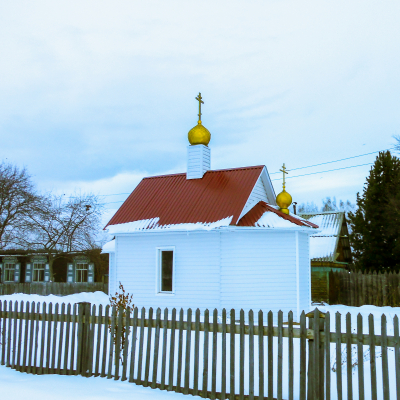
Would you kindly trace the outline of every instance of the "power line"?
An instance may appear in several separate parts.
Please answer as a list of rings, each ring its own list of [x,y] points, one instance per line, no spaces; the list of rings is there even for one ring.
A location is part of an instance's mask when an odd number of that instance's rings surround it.
[[[289,170],[289,169],[286,171],[292,171],[296,170],[309,168],[327,164],[338,162],[342,161],[356,158],[360,157],[377,153],[383,151],[391,150],[394,148],[389,148],[391,149],[379,150],[381,151],[376,151],[369,153],[367,153],[360,155],[350,157],[332,161],[322,163],[308,166],[304,167],[293,168]],[[281,173],[279,170],[278,172],[270,173],[270,175]]]
[[[128,193],[124,193],[112,194],[100,195],[98,195],[103,197],[110,196],[125,195],[130,194],[130,192]]]
[[[363,166],[371,165],[374,163],[366,163],[368,164],[364,164],[358,165],[345,167],[329,170],[316,172],[305,174],[294,176],[286,177],[286,179],[293,178],[295,178],[304,176],[317,174],[329,172],[340,170],[353,168]],[[278,178],[274,179],[272,179],[272,181],[281,180]]]

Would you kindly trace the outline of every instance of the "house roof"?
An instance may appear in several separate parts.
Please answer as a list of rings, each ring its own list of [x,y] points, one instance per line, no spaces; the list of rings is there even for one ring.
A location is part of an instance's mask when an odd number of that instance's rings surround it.
[[[278,227],[290,227],[294,225],[303,226],[314,228],[318,228],[318,226],[312,222],[294,215],[288,215],[276,208],[262,201],[260,201],[246,214],[241,218],[237,225],[242,226],[271,227],[271,228]]]
[[[324,212],[322,213],[316,213],[300,214],[302,218],[306,219],[311,222],[319,226],[320,231],[314,235],[310,235],[310,258],[314,261],[336,262],[339,251],[339,245],[341,241],[346,242],[341,245],[349,251],[348,238],[344,237],[348,235],[344,212]],[[351,255],[349,252],[349,256],[351,259]]]
[[[260,166],[249,167],[220,170],[212,170],[205,173],[202,179],[186,179],[186,173],[144,178],[129,196],[109,222],[107,226],[138,221],[154,221],[149,224],[153,226],[156,219],[157,226],[183,224],[211,223],[231,218],[230,224],[235,225],[264,167]],[[151,227],[148,223],[144,229]]]

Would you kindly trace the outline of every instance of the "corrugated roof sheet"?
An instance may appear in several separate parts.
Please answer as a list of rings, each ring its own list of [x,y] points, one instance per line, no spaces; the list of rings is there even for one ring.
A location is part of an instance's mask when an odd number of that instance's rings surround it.
[[[336,259],[337,247],[343,221],[344,212],[323,212],[325,213],[299,214],[304,218],[313,223],[318,225],[321,231],[310,237],[310,258],[315,261],[323,261],[334,262]]]
[[[272,227],[290,227],[290,224],[309,227],[314,228],[318,228],[318,225],[304,219],[292,215],[288,215],[277,209],[269,205],[263,201],[260,201],[246,214],[241,218],[237,225],[240,226]]]
[[[165,225],[191,223],[209,223],[219,221],[232,216],[232,224],[236,223],[262,171],[263,166],[207,171],[201,179],[186,180],[186,174],[176,174],[144,178],[134,190],[106,226],[137,221],[158,218],[158,225]]]

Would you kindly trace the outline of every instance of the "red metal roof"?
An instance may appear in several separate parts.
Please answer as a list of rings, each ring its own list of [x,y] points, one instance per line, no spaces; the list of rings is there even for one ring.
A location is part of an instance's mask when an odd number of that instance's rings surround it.
[[[202,179],[186,179],[186,174],[176,174],[144,178],[129,196],[106,226],[160,217],[158,225],[190,223],[202,222],[204,223],[215,222],[233,215],[232,224],[236,223],[264,167],[260,166],[221,170],[214,170],[206,172]]]
[[[293,223],[300,226],[305,226],[309,227],[318,228],[318,226],[306,220],[300,219],[291,215],[288,215],[277,209],[269,205],[263,201],[260,201],[246,214],[241,218],[237,225],[240,226],[244,226],[251,227],[255,226],[256,222],[259,221],[262,216],[265,212],[272,212],[276,214],[280,217]]]

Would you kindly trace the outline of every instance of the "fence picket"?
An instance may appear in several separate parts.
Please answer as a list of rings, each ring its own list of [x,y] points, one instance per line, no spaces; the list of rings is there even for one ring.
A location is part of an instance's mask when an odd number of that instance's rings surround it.
[[[2,313],[2,317],[0,320],[0,335],[2,335],[2,337],[1,344],[2,342],[1,351],[1,365],[5,365],[5,347],[4,345],[6,336],[6,329],[5,327],[6,319],[3,315]],[[4,307],[4,313],[6,312],[6,301],[4,301],[4,304],[1,300],[0,302],[0,312],[2,312],[3,313],[3,305]]]
[[[53,337],[52,356],[51,363],[52,373],[55,373],[56,354],[57,338],[58,324],[57,319],[58,321],[59,308],[59,304],[57,303],[56,302],[53,317],[53,325],[54,323],[53,330]]]
[[[26,307],[24,321],[24,344],[23,355],[22,366],[21,371],[27,372],[28,351],[29,323],[30,304],[29,300],[27,303],[26,301]],[[3,333],[4,333],[5,336],[5,330]]]
[[[77,371],[74,369],[78,367],[76,366],[75,368],[75,356],[76,350],[75,352],[76,343],[76,339],[77,319],[77,304],[74,304],[72,308],[72,315],[71,319],[72,323],[71,347],[70,360],[70,364],[69,375],[73,375]],[[105,367],[105,363],[104,361],[104,365]]]
[[[190,364],[191,342],[191,329],[192,315],[192,311],[190,307],[187,312],[187,321],[186,340],[185,361],[185,368],[184,387],[183,394],[188,394],[189,392],[189,384],[190,368]]]
[[[179,324],[178,345],[178,350],[177,371],[177,379],[176,390],[177,392],[181,392],[182,386],[182,367],[183,345],[183,335],[184,313],[182,308],[180,309],[179,318]]]
[[[335,315],[336,343],[336,369],[337,391],[337,396],[338,400],[342,400],[342,395],[343,391],[342,386],[342,353],[341,349],[342,345],[341,346],[342,341],[341,336],[342,336],[341,331],[341,314],[337,311]]]
[[[235,310],[231,308],[230,315],[230,394],[229,399],[231,400],[235,400],[235,332],[236,328],[235,319]]]
[[[111,317],[110,340],[109,351],[108,360],[109,358],[108,364],[108,368],[107,379],[111,379],[112,377],[113,357],[115,341],[114,340],[116,320],[116,306],[114,305],[112,306]],[[79,361],[79,356],[78,359]]]
[[[33,360],[34,334],[34,325],[36,306],[35,308],[35,304],[34,300],[31,304],[31,308],[29,325],[29,349],[28,354],[27,373],[29,373],[33,372],[32,369]]]
[[[357,316],[357,339],[358,341],[357,346],[358,368],[358,386],[359,400],[364,400],[364,370],[363,366],[364,362],[363,345],[363,326],[362,315],[359,313]]]
[[[248,314],[249,328],[249,400],[254,400],[254,315],[253,310],[249,310]]]
[[[107,357],[108,339],[109,313],[110,307],[108,304],[105,308],[104,317],[103,336],[103,343],[102,360],[101,377],[105,377],[106,375],[106,367]]]
[[[125,314],[126,322],[125,320],[125,325],[123,343],[123,361],[122,363],[123,367],[121,381],[123,381],[127,380],[128,354],[129,345],[130,323],[131,318],[130,317],[131,311],[129,305],[126,309]]]
[[[65,309],[65,303],[62,303],[61,307],[60,324],[59,344],[59,349],[62,348],[63,338],[64,329]],[[58,350],[58,355],[57,370],[57,374],[60,374],[61,370],[62,360],[62,351]]]
[[[273,400],[273,376],[274,378],[273,369],[273,315],[272,311],[269,311],[268,314],[268,400]]]
[[[347,371],[347,398],[348,400],[352,400],[353,396],[352,383],[352,355],[351,332],[351,314],[347,312],[346,317],[346,349]]]
[[[21,318],[19,319],[18,334],[18,344],[16,369],[19,371],[21,370],[21,350],[23,339],[23,324],[24,324],[22,316],[24,309],[24,301],[21,301],[20,306],[20,312]],[[43,354],[44,346],[45,346],[44,335],[45,328],[43,324],[42,331],[42,336],[43,340],[42,341],[41,351]],[[46,311],[45,306],[45,302],[44,304],[44,321],[45,319]],[[43,367],[43,360],[41,357],[41,366]],[[1,311],[1,300],[0,302],[0,313]],[[40,372],[41,373],[43,373],[43,368],[42,368]]]
[[[6,353],[7,355],[6,362],[6,366],[9,367],[11,366],[11,346],[12,340],[11,342],[12,336],[12,318],[11,318],[13,311],[13,307],[11,299],[9,302],[8,316],[7,321],[8,319],[8,326],[7,345],[7,349]],[[6,345],[6,342],[4,342],[4,345]],[[6,324],[6,328],[7,330],[7,326]]]
[[[218,310],[214,308],[213,314],[212,343],[212,375],[211,390],[211,394],[210,399],[212,400],[216,399],[216,383],[217,375],[216,377],[217,371],[217,351],[218,347],[217,343],[218,323]]]
[[[239,345],[239,400],[244,400],[244,367],[245,351],[244,322],[244,311],[242,308],[240,311],[240,322]]]
[[[143,364],[143,358],[144,334],[145,318],[145,314],[146,312],[144,307],[143,306],[141,310],[140,331],[139,347],[138,352],[138,365],[137,378],[136,382],[137,384],[141,384],[141,379]]]
[[[226,326],[226,310],[227,309],[223,308],[222,313],[222,318],[221,325],[222,323],[221,332],[221,386],[221,395],[220,399],[225,399],[226,397],[226,356],[227,352],[226,345],[226,335],[227,331]]]
[[[96,355],[94,372],[94,376],[99,376],[100,374],[99,368],[100,362],[101,345],[102,333],[102,323],[101,323],[103,315],[103,305],[101,304],[100,303],[98,313],[97,334],[97,342]],[[105,339],[104,337],[103,340]]]
[[[283,372],[283,312],[280,310],[278,313],[278,360],[277,383],[277,398],[278,400],[282,400],[282,394]]]
[[[162,309],[158,308],[157,307],[156,316],[156,326],[155,330],[154,347],[153,367],[152,382],[151,387],[155,390],[157,382],[158,364],[159,346],[160,330],[161,310]]]
[[[76,375],[80,374],[82,371],[81,366],[82,368],[82,364],[81,362],[82,358],[83,346],[83,317],[84,311],[82,305],[78,305],[78,313],[77,334],[77,354],[76,371]]]
[[[400,398],[400,353],[399,349],[400,349],[399,327],[399,320],[397,315],[396,314],[393,320],[394,329],[395,345],[394,347],[395,361],[396,385],[396,394],[397,398]]]
[[[294,357],[293,352],[294,348],[293,337],[293,312],[289,310],[288,317],[288,361],[289,367],[288,382],[289,400],[293,400],[294,394]]]
[[[258,400],[264,400],[264,333],[263,314],[262,310],[259,310],[258,315],[258,349],[259,371],[259,391]]]
[[[34,344],[34,351],[33,372],[37,374],[38,372],[38,361],[37,356],[38,358],[39,344],[39,328],[40,308],[40,302],[38,302],[36,307],[35,320]],[[13,348],[15,349],[15,345]]]
[[[136,357],[135,359],[136,353],[137,332],[138,320],[138,308],[134,306],[133,317],[132,335],[131,354],[130,365],[129,378],[129,382],[134,382],[134,372]]]
[[[306,358],[306,318],[305,313],[303,310],[300,316],[300,391],[299,396],[300,394],[300,400],[306,400],[306,378],[307,372],[306,367],[307,369]]]
[[[52,303],[50,302],[48,306],[47,320],[48,324],[47,325],[47,336],[46,357],[46,361],[45,374],[49,374],[50,370],[51,356],[51,341],[52,325],[51,320],[52,322]],[[24,344],[25,342],[24,348],[23,365],[27,365],[25,364],[26,356],[26,348],[27,326],[27,321],[25,321],[25,337]],[[27,309],[26,313],[28,313],[28,303],[30,302],[27,302]]]
[[[166,366],[167,346],[167,342],[168,328],[167,330],[168,322],[168,308],[165,308],[164,312],[163,323],[163,345],[162,352],[161,373],[161,382],[160,389],[163,390],[165,389],[166,377]]]
[[[62,373],[66,375],[68,370],[69,349],[70,342],[71,314],[71,303],[67,304],[67,308],[65,320],[66,322],[65,338],[64,351],[64,363]]]
[[[17,328],[18,320],[17,316],[18,312],[18,303],[16,300],[14,303],[13,322],[13,338],[12,343],[13,341],[12,348],[12,352],[11,367],[15,369],[15,363],[17,351],[16,352],[17,346]]]
[[[194,368],[193,389],[193,395],[196,396],[198,395],[198,391],[199,371],[199,352],[200,330],[200,310],[201,309],[197,308],[195,314],[195,334],[194,341]]]
[[[122,327],[123,309],[121,305],[120,306],[116,308],[117,312],[116,318],[117,322],[116,331],[116,337],[114,337],[115,343],[115,367],[114,380],[118,380],[119,379],[120,357],[121,350],[122,332]],[[111,335],[115,335],[115,331],[113,330]]]
[[[381,319],[381,335],[382,341],[381,345],[382,359],[383,391],[383,396],[384,400],[389,400],[390,396],[389,391],[389,385],[388,366],[388,362],[387,339],[387,322],[385,314],[382,314]]]
[[[207,397],[208,385],[208,366],[209,344],[209,311],[207,308],[204,313],[204,327],[203,358],[203,370],[202,393],[202,397],[206,398]]]
[[[95,320],[97,314],[96,311],[96,304],[93,304],[89,315],[92,319],[91,323],[87,322],[88,328],[87,326],[88,332],[88,339],[89,337],[87,353],[88,351],[88,366],[87,364],[88,371],[88,375],[86,376],[90,376],[94,375],[93,368],[93,361],[95,354],[94,340],[95,330],[96,325]],[[88,305],[88,310],[90,310],[90,305]]]
[[[168,384],[168,391],[172,391],[173,389],[174,366],[175,350],[175,340],[176,318],[176,308],[172,308],[171,323],[170,343],[169,362]]]
[[[377,400],[377,388],[376,365],[375,347],[374,324],[374,318],[372,314],[369,314],[368,320],[369,324],[370,347],[370,360],[371,382],[371,392],[372,400]]]
[[[151,358],[150,360],[151,352],[152,333],[153,317],[153,309],[151,306],[149,309],[148,316],[147,337],[146,353],[145,368],[145,373],[143,386],[147,387],[149,383],[150,364]]]
[[[330,312],[328,311],[325,315],[325,323],[324,327],[325,333],[325,390],[326,400],[330,400],[331,398],[331,376],[330,353],[331,340],[330,335]]]

